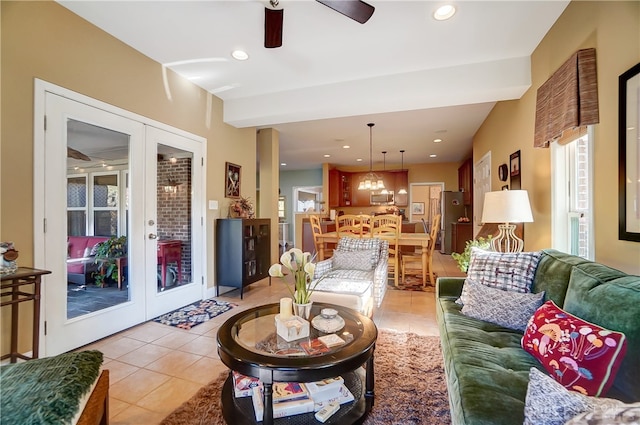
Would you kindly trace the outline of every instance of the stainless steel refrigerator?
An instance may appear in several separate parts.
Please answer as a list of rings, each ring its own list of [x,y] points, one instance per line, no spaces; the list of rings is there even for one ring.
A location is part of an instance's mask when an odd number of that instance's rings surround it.
[[[444,254],[451,254],[452,250],[452,242],[451,238],[452,234],[452,225],[450,224],[457,222],[458,218],[465,216],[465,209],[463,196],[463,192],[443,191],[441,194],[441,201],[442,214],[441,221],[442,225],[441,238],[440,252]]]

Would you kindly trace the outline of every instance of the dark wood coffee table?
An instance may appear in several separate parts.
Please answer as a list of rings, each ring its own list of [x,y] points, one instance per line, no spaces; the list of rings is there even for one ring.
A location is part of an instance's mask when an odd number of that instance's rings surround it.
[[[354,310],[338,306],[314,302],[310,319],[320,314],[322,308],[334,308],[345,321],[345,327],[336,333],[348,342],[322,354],[309,356],[277,354],[291,348],[296,348],[300,342],[324,335],[311,326],[310,337],[288,343],[276,336],[275,315],[279,313],[279,304],[271,304],[250,309],[234,315],[221,326],[217,335],[219,357],[227,367],[242,374],[259,378],[264,386],[264,410],[263,424],[294,424],[319,423],[312,412],[274,420],[272,409],[272,382],[310,382],[337,376],[343,376],[345,383],[356,399],[352,402],[344,404],[326,423],[343,424],[362,423],[373,406],[374,398],[374,378],[373,357],[377,333],[377,328],[372,320]],[[231,371],[222,391],[222,408],[225,421],[230,424],[256,424],[251,397],[235,398]],[[359,373],[359,368],[365,364],[364,374]]]

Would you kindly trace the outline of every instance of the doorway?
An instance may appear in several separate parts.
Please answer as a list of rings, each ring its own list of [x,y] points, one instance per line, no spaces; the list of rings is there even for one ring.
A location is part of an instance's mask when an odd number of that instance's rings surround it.
[[[204,223],[202,219],[203,167],[203,141],[153,126],[133,114],[43,82],[38,82],[36,93],[36,123],[40,112],[46,119],[46,129],[35,137],[35,211],[43,211],[43,217],[35,217],[36,263],[53,272],[44,285],[42,353],[53,355],[79,347],[202,298],[204,279],[202,269]]]

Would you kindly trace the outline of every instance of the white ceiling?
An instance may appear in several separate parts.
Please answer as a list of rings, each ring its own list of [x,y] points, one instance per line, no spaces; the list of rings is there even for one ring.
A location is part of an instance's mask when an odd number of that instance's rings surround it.
[[[365,123],[373,122],[373,162],[380,165],[385,149],[387,166],[401,163],[399,149],[405,149],[404,164],[460,161],[470,154],[472,137],[497,100],[518,99],[530,86],[530,55],[569,2],[564,0],[540,1],[454,1],[458,13],[451,20],[439,23],[430,16],[441,1],[367,0],[375,9],[372,19],[362,25],[312,0],[281,0],[278,8],[284,8],[283,47],[275,49],[263,48],[264,7],[269,3],[258,0],[210,1],[110,1],[58,1],[64,6],[149,57],[180,74],[224,100],[224,121],[236,127],[276,128],[280,134],[281,160],[288,164],[284,169],[305,169],[319,166],[323,162],[346,165],[369,164],[369,130]],[[239,48],[247,51],[251,58],[241,62],[231,58],[231,51]],[[441,144],[432,143],[435,138],[444,139]]]

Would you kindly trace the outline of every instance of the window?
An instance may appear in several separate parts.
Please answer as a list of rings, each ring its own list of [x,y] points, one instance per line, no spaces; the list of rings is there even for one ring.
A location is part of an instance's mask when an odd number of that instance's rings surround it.
[[[557,142],[552,144],[552,236],[552,246],[559,250],[588,259],[594,260],[593,222],[592,209],[593,202],[592,151],[592,132],[583,131],[573,136],[568,143]]]
[[[87,236],[87,175],[68,175],[67,192],[67,227],[69,236]]]

